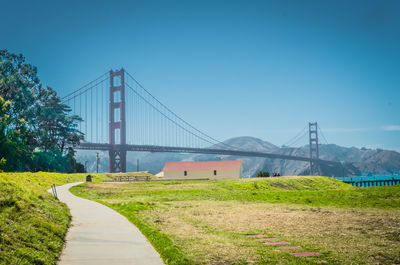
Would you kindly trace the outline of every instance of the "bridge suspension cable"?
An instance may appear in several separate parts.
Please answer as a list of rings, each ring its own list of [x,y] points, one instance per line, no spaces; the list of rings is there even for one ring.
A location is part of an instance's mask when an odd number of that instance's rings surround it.
[[[322,136],[322,137],[324,140],[326,144],[330,144],[329,143],[324,135],[322,130],[318,124],[318,128],[319,132]]]
[[[107,79],[108,79],[108,72],[106,72],[104,73],[95,79],[81,87],[70,93],[61,98],[61,101],[64,102],[74,97],[75,97],[79,96],[88,91],[88,89],[95,87],[96,86],[99,84],[98,80],[103,79],[103,80],[100,81],[100,83]],[[82,92],[80,93],[78,95],[78,92]],[[105,75],[106,77],[104,80]],[[88,87],[89,85],[89,88],[86,87]],[[84,88],[88,88],[86,89]]]
[[[290,139],[284,144],[281,146],[286,147],[293,147],[303,139],[308,133],[307,129],[307,125],[304,127],[298,132],[295,136]],[[305,144],[304,142],[303,144]]]
[[[185,128],[173,120],[165,114],[155,106],[146,99],[141,95],[134,89],[128,84],[127,83],[128,88],[130,88],[134,93],[155,110],[165,118],[180,128],[192,135],[211,144],[215,144],[216,143],[203,138],[202,136],[197,135],[190,131]]]
[[[237,147],[232,146],[222,142],[204,133],[190,124],[179,116],[169,108],[165,105],[152,94],[127,71],[124,72],[130,77],[134,84],[142,90],[145,94],[145,95],[149,96],[150,100],[146,100],[146,96],[144,96],[137,90],[133,88],[133,85],[129,85],[129,82],[127,83],[128,87],[138,95],[142,99],[160,113],[163,117],[167,118],[171,122],[172,122],[177,126],[187,132],[191,135],[197,137],[202,140],[210,144],[215,148],[222,148],[237,149]],[[168,117],[168,115],[164,113],[161,109],[165,110],[168,113],[172,115],[172,117]],[[156,107],[157,103],[160,107]],[[153,101],[156,105],[150,102]]]
[[[106,91],[108,88],[109,80],[109,76],[105,73],[78,89],[68,94],[62,98],[61,102],[67,105],[71,108],[72,114],[79,116],[84,120],[78,124],[79,131],[83,133],[85,142],[107,142],[108,129],[107,129],[108,123],[105,118],[107,112],[104,108],[100,108],[101,104],[102,104],[109,99],[101,95],[107,95]]]

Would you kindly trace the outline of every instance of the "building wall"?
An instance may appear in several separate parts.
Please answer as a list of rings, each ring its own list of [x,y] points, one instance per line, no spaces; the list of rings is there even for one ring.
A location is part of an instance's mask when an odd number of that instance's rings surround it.
[[[239,169],[231,169],[217,170],[217,174],[215,176],[214,174],[214,170],[187,170],[187,176],[184,176],[184,172],[183,170],[169,171],[170,170],[164,171],[164,178],[167,179],[213,179],[234,178],[240,178],[242,175],[242,167],[239,171]]]

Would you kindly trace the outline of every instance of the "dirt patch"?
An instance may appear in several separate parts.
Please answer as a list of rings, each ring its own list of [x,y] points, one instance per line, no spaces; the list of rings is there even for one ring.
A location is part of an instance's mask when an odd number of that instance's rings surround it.
[[[304,250],[317,250],[326,255],[331,254],[337,258],[339,262],[348,263],[373,263],[393,264],[400,262],[400,254],[396,254],[400,246],[399,236],[400,230],[400,211],[366,210],[327,208],[282,205],[263,203],[244,203],[229,201],[185,201],[181,202],[170,202],[161,209],[143,212],[143,218],[152,223],[161,231],[172,236],[196,264],[214,264],[251,263],[260,258],[260,249],[259,244],[243,235],[254,233],[264,233],[296,245],[301,245]]]

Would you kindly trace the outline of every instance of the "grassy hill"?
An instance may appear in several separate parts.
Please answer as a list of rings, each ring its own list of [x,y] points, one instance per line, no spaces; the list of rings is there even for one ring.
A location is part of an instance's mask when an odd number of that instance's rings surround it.
[[[61,203],[57,200],[47,191],[52,184],[59,185],[72,182],[84,181],[86,174],[70,174],[48,173],[43,172],[33,173],[0,173],[0,264],[55,264],[63,247],[64,239],[70,220],[70,216],[69,211],[65,204]],[[106,176],[97,175],[95,181],[103,178]]]
[[[322,263],[337,264],[395,264],[400,262],[400,255],[398,251],[400,244],[400,190],[398,186],[361,189],[353,187],[333,179],[324,177],[283,177],[275,178],[228,180],[188,181],[86,184],[72,189],[75,194],[104,203],[124,215],[142,231],[157,250],[167,264],[318,264]],[[245,235],[258,233],[290,242],[293,246],[302,246],[304,252],[315,251],[321,253],[320,257],[297,258],[290,255],[288,250],[278,250],[274,247],[264,245]]]
[[[151,173],[147,172],[128,172],[124,173],[103,173],[111,179],[117,181],[131,181],[149,180],[158,179],[158,177],[157,177]]]

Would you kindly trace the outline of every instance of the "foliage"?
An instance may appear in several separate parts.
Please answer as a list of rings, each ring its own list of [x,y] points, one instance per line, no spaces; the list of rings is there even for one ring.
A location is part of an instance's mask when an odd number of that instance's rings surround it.
[[[269,177],[270,175],[271,174],[267,171],[262,171],[262,170],[258,172],[257,171],[256,177]]]
[[[35,110],[35,122],[33,126],[37,132],[39,145],[43,150],[48,151],[54,149],[58,149],[62,154],[65,150],[66,145],[73,146],[77,145],[83,138],[82,133],[77,130],[77,123],[83,120],[80,117],[75,115],[71,116],[67,116],[70,109],[67,105],[63,104],[53,89],[47,88],[41,99],[42,101]]]
[[[13,105],[11,116],[18,119],[23,118],[28,121],[33,119],[36,98],[39,98],[43,90],[37,75],[37,68],[29,64],[25,64],[25,59],[22,54],[18,55],[10,53],[6,50],[0,50],[0,95],[7,101],[11,101]]]
[[[25,58],[21,55],[10,54],[7,50],[0,50],[0,170],[7,171],[37,171],[42,170],[64,172],[84,172],[84,167],[75,160],[74,151],[70,148],[78,144],[83,138],[82,133],[77,130],[77,125],[82,119],[76,115],[67,115],[71,111],[68,106],[62,103],[60,99],[52,88],[42,86],[37,75],[37,68],[25,62]]]
[[[29,148],[25,137],[24,136],[27,131],[26,124],[24,119],[16,117],[13,113],[11,102],[7,100],[0,96],[0,160],[1,158],[0,169],[3,170],[23,170],[23,164],[20,162],[29,160],[29,152],[26,152]]]

